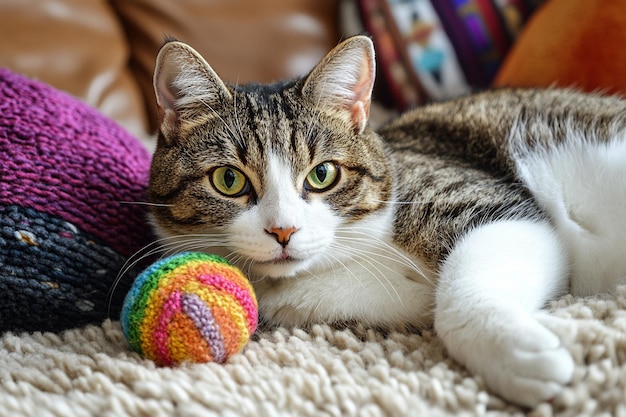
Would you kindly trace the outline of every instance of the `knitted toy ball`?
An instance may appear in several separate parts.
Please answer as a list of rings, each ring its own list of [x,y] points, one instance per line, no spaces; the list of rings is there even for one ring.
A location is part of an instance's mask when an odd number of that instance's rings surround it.
[[[131,347],[143,357],[154,361],[161,366],[172,366],[187,362],[212,362],[223,363],[232,355],[242,350],[256,329],[258,316],[257,301],[252,287],[241,271],[219,256],[196,252],[184,252],[157,261],[138,276],[124,302],[121,317],[122,330]]]

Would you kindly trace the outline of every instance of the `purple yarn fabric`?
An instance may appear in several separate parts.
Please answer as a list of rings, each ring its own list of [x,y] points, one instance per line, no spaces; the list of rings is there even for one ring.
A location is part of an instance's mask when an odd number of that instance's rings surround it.
[[[28,207],[67,220],[85,231],[105,241],[116,251],[128,257],[145,243],[146,229],[137,226],[143,223],[145,212],[129,202],[145,201],[144,193],[147,185],[150,158],[140,143],[112,121],[68,95],[59,92],[43,84],[29,80],[5,70],[0,70],[0,156],[2,160],[0,167],[0,204]]]
[[[81,102],[40,82],[34,81],[0,68],[0,296],[4,299],[0,304],[0,330],[56,330],[98,321],[106,316],[107,292],[126,259],[152,240],[145,206],[132,203],[145,201],[150,157],[138,141],[115,123]]]

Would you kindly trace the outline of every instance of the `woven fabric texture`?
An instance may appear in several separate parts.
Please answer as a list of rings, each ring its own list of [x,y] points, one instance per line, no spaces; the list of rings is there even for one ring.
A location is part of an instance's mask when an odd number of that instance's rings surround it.
[[[150,158],[138,141],[113,122],[79,101],[46,85],[0,69],[0,292],[5,300],[0,306],[0,330],[56,330],[102,321],[108,309],[107,293],[126,259],[151,240],[145,207],[135,203],[145,201]],[[112,310],[119,312],[120,300],[116,300],[118,306]]]

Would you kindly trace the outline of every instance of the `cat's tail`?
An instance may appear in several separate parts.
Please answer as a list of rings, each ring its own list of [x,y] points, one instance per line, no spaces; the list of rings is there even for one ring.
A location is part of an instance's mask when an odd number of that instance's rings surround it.
[[[577,130],[568,125],[561,125],[559,131],[551,134],[560,136],[554,140],[539,139],[540,146],[517,152],[516,164],[519,177],[528,187],[540,206],[551,217],[553,224],[565,247],[569,252],[571,272],[571,292],[576,295],[588,295],[612,291],[618,283],[626,277],[626,131],[613,129],[609,135],[596,135],[590,129]],[[519,144],[520,138],[529,133],[519,129],[515,133]]]

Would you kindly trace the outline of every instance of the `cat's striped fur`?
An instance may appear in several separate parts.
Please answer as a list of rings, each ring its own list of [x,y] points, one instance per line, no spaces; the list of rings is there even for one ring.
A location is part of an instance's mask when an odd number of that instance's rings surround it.
[[[553,331],[554,319],[538,320],[535,313],[549,299],[565,292],[570,276],[575,293],[610,290],[626,273],[623,249],[626,245],[626,189],[625,101],[562,90],[496,90],[413,110],[374,133],[367,124],[374,74],[374,54],[370,39],[356,36],[339,45],[305,78],[284,83],[239,86],[227,85],[193,49],[179,42],[168,42],[159,54],[154,87],[164,117],[153,162],[149,192],[155,227],[166,250],[203,250],[225,255],[249,274],[258,294],[261,319],[268,324],[304,325],[320,321],[338,323],[355,321],[388,328],[425,326],[433,324],[452,355],[483,377],[490,387],[508,399],[530,406],[555,395],[571,378],[574,362]]]

